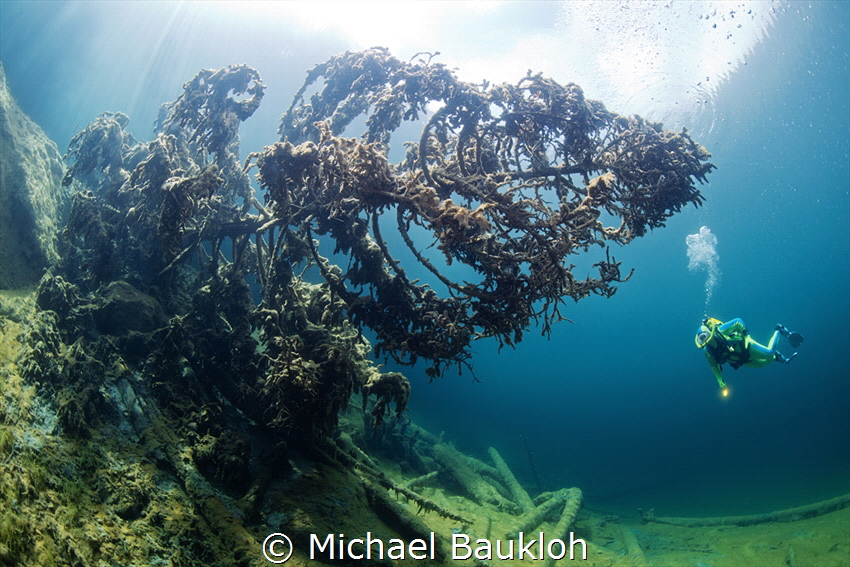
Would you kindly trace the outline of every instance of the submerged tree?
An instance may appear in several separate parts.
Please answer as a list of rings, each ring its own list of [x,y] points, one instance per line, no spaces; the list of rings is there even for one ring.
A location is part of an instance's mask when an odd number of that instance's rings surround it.
[[[690,202],[698,206],[704,198],[694,185],[711,171],[710,154],[684,131],[676,133],[636,116],[626,117],[607,111],[601,103],[586,99],[577,84],[562,85],[538,75],[527,75],[514,84],[478,85],[460,81],[445,66],[424,61],[404,63],[380,48],[338,55],[312,69],[281,122],[282,141],[248,158],[256,162],[270,220],[262,229],[282,228],[280,238],[316,264],[354,322],[376,331],[379,341],[375,349],[406,365],[424,357],[430,361],[429,375],[437,376],[448,363],[467,364],[472,339],[494,336],[502,345],[520,342],[523,331],[538,320],[547,335],[553,322],[563,318],[559,309],[564,298],[581,299],[593,293],[609,297],[626,278],[606,246],[611,242],[623,245],[659,226]],[[380,217],[394,217],[394,226],[414,257],[448,289],[446,297],[407,278],[405,267],[391,254],[381,230]],[[396,167],[388,163],[386,145],[403,120],[415,120],[434,107],[417,143],[409,143],[406,160]],[[447,264],[463,263],[479,275],[475,282],[451,280],[422,251],[429,243],[416,243],[409,233],[414,225],[429,231]],[[312,235],[329,236],[351,261],[345,273],[328,265],[319,255]],[[604,247],[604,257],[594,264],[599,276],[578,280],[568,259],[595,246]],[[361,114],[367,114],[367,128],[359,140],[339,137],[346,127]],[[279,249],[271,237],[266,272],[274,273]],[[323,87],[308,101],[303,98],[308,88],[321,79]],[[619,226],[605,227],[602,215],[619,220]]]
[[[282,140],[238,163],[238,127],[259,105],[265,88],[256,70],[243,65],[199,72],[176,101],[164,106],[155,141],[139,144],[125,131],[127,116],[107,112],[73,139],[67,156],[70,166],[65,181],[78,189],[65,235],[63,263],[40,286],[39,305],[58,314],[60,332],[67,344],[95,340],[101,349],[116,349],[146,377],[153,395],[201,437],[222,398],[290,440],[309,441],[331,432],[353,392],[376,397],[371,416],[379,424],[393,405],[397,416],[404,411],[411,387],[401,373],[381,374],[368,359],[369,348],[356,327],[374,330],[376,353],[407,365],[426,358],[432,378],[450,365],[469,366],[472,340],[492,336],[502,345],[515,345],[535,321],[549,334],[566,297],[577,301],[594,293],[610,297],[627,277],[607,249],[610,243],[625,245],[690,203],[699,205],[703,199],[694,184],[712,170],[708,153],[684,132],[674,133],[636,117],[622,117],[585,98],[580,88],[530,74],[511,85],[471,84],[458,80],[450,70],[429,60],[403,63],[381,48],[339,55],[313,69],[280,123]],[[420,138],[408,144],[405,158],[398,166],[388,163],[388,142],[403,121],[424,119]],[[599,247],[595,277],[576,278],[570,257]],[[348,259],[344,268],[331,263],[319,249],[328,240]],[[359,115],[366,115],[366,132],[358,139],[341,136]],[[407,276],[419,265],[430,272],[440,291]],[[473,270],[472,281],[452,279],[446,265],[461,264]],[[255,197],[247,175],[256,166],[263,202]],[[324,283],[307,284],[303,274],[316,267]],[[307,101],[304,93],[321,80],[321,88]],[[404,262],[392,245],[410,249]]]

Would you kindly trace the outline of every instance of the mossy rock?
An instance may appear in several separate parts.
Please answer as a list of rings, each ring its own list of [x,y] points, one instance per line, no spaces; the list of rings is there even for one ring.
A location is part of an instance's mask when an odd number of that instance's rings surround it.
[[[94,311],[94,319],[99,331],[109,335],[123,335],[131,331],[146,333],[165,325],[165,316],[157,299],[140,291],[125,281],[118,280],[110,283],[101,294],[98,308]]]

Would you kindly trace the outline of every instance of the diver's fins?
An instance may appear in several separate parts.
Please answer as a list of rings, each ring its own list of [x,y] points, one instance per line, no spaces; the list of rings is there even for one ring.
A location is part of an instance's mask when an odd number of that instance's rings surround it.
[[[794,348],[798,347],[802,344],[804,340],[804,336],[797,332],[791,332],[788,336],[788,340],[790,345]]]
[[[791,362],[797,355],[799,353],[795,352],[789,357],[787,357],[782,354],[778,352],[775,352],[774,356],[776,361],[787,364]]]

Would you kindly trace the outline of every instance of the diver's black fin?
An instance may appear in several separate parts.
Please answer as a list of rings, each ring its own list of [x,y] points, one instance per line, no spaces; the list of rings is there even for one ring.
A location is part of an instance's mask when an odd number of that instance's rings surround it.
[[[788,336],[788,340],[790,344],[793,348],[797,348],[802,344],[804,340],[804,336],[797,332],[791,332]]]

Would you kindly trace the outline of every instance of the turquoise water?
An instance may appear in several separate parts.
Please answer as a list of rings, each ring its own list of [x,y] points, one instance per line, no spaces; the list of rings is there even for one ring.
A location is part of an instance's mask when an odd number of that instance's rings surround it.
[[[819,4],[810,21],[780,20],[768,41],[757,48],[743,70],[733,76],[717,98],[718,127],[702,140],[719,168],[711,174],[704,208],[686,211],[648,237],[615,254],[636,272],[611,300],[591,299],[564,311],[576,324],[562,323],[548,342],[531,336],[516,350],[497,354],[492,345],[480,345],[476,371],[484,383],[471,385],[466,377],[418,389],[414,410],[435,427],[453,428],[473,452],[494,443],[517,464],[529,463],[520,435],[527,437],[541,481],[582,486],[591,508],[595,500],[618,508],[655,507],[673,515],[744,514],[792,506],[846,492],[850,484],[850,340],[848,178],[848,10]],[[703,312],[705,274],[688,272],[685,239],[705,224],[717,236],[722,278],[710,302],[709,314],[724,320],[742,317],[756,340],[767,342],[777,322],[803,333],[807,337],[792,365],[724,371],[732,396],[720,400],[711,371],[692,341]],[[458,418],[430,418],[437,406]],[[471,431],[461,423],[468,418],[476,425]],[[780,351],[790,354],[790,346],[781,341]]]
[[[409,415],[417,422],[479,457],[494,445],[528,487],[546,489],[579,485],[590,508],[632,513],[639,507],[655,507],[659,515],[708,515],[753,513],[803,504],[850,491],[850,159],[850,13],[847,3],[785,3],[766,39],[729,76],[712,100],[711,122],[693,136],[710,150],[717,167],[703,188],[705,206],[684,211],[659,230],[612,254],[636,274],[611,299],[593,298],[565,306],[562,313],[573,321],[557,324],[549,341],[532,329],[517,348],[499,351],[493,342],[480,341],[473,362],[477,379],[449,374],[429,384],[423,367],[403,368],[413,384]],[[0,7],[0,54],[11,90],[22,108],[64,149],[72,136],[103,110],[127,112],[131,131],[148,140],[160,102],[173,100],[198,70],[245,62],[258,69],[269,88],[260,110],[242,128],[242,154],[275,142],[278,121],[309,68],[337,52],[358,48],[353,37],[292,24],[282,32],[256,17],[248,23],[215,27],[207,14],[153,9],[150,3],[55,3],[3,2]],[[685,238],[707,225],[717,237],[721,276],[707,313],[723,320],[743,317],[755,339],[766,342],[778,322],[804,334],[806,339],[792,365],[725,371],[732,395],[722,400],[704,357],[692,341],[704,312],[704,274],[688,271]],[[454,50],[469,49],[468,59],[485,56],[487,42],[500,42],[507,34],[553,33],[550,2],[521,10],[515,5],[485,16],[465,43],[456,39],[467,32],[457,21],[429,35],[431,51],[443,50],[449,62],[458,57],[440,43],[452,37]],[[517,78],[539,61],[521,58]],[[571,80],[569,64],[556,79],[564,84]]]

